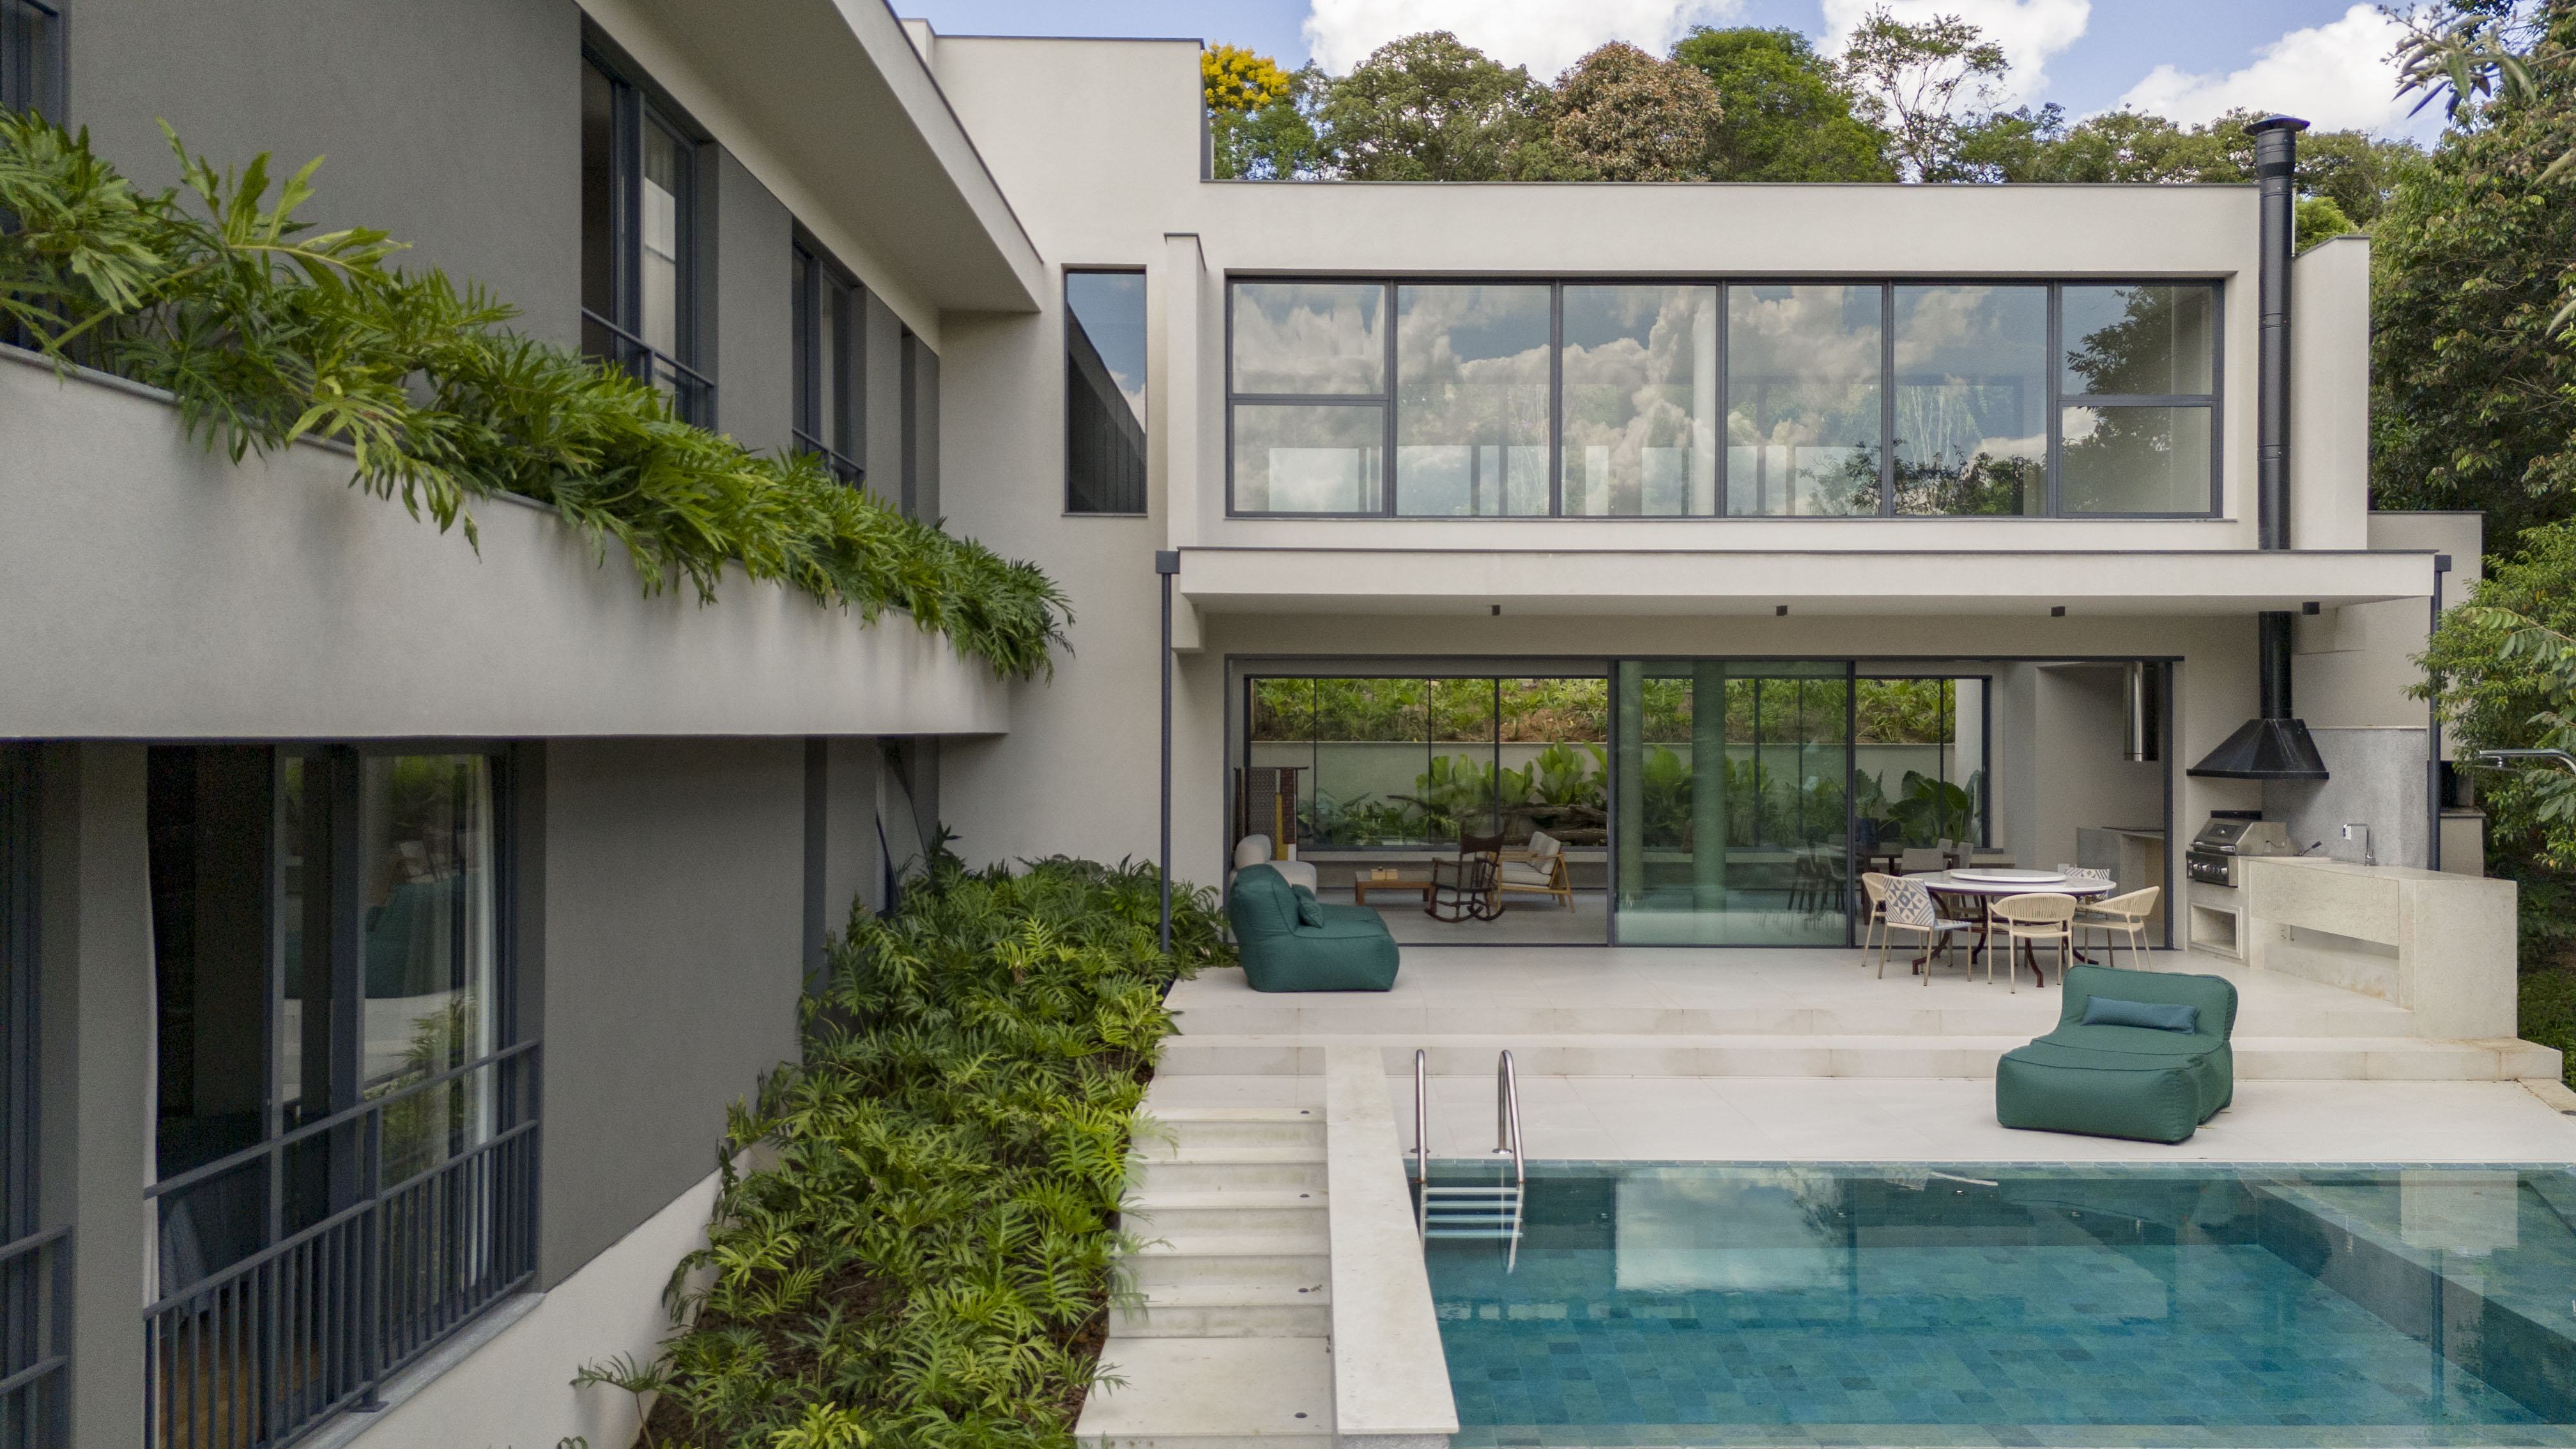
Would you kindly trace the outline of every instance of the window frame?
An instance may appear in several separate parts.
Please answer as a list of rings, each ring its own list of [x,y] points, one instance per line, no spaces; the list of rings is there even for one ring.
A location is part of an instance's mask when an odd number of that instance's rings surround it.
[[[1150,419],[1138,419],[1144,437],[1139,460],[1146,473],[1139,507],[1131,510],[1085,509],[1075,507],[1072,435],[1074,399],[1069,383],[1061,400],[1062,422],[1060,433],[1065,442],[1062,511],[1065,517],[1102,518],[1138,518],[1150,516],[1152,504],[1149,455],[1152,435]],[[1147,266],[1139,265],[1068,265],[1060,268],[1058,295],[1063,311],[1063,336],[1059,350],[1069,356],[1074,323],[1071,296],[1072,279],[1082,275],[1136,276],[1144,286],[1150,308],[1151,280]],[[1146,323],[1149,339],[1147,366],[1150,375],[1150,309]]]
[[[2228,280],[2222,277],[1975,276],[1870,274],[1845,276],[1691,275],[1369,274],[1251,271],[1226,273],[1223,326],[1225,517],[1264,520],[1397,520],[1431,522],[1840,522],[1901,519],[1910,522],[2124,520],[2216,521],[2225,519],[2225,369]],[[1567,287],[1713,287],[1716,293],[1717,513],[1589,515],[1564,512],[1564,306]],[[1446,285],[1550,287],[1548,512],[1541,514],[1406,514],[1398,512],[1396,451],[1401,288]],[[1728,494],[1729,304],[1731,287],[1870,286],[1879,290],[1878,511],[1865,514],[1733,514],[1722,511]],[[1896,288],[1903,287],[2046,287],[2045,510],[2035,514],[1909,514],[1897,512],[1894,479]],[[1240,285],[1301,284],[1383,287],[1383,383],[1378,394],[1280,394],[1235,392],[1236,307]],[[2210,393],[2150,396],[2072,394],[2064,391],[2063,293],[2066,286],[2205,286],[2211,295]],[[2209,498],[2203,511],[2066,513],[2062,497],[2063,411],[2068,406],[2159,406],[2206,409],[2210,426]],[[1368,511],[1247,510],[1238,502],[1236,467],[1237,413],[1242,406],[1375,406],[1382,410],[1379,507]]]
[[[0,107],[28,110],[59,125],[67,115],[67,39],[63,0],[0,0]],[[31,56],[10,43],[10,39],[29,19],[43,28]]]
[[[630,64],[586,38],[581,48],[582,62],[605,77],[610,89],[610,288],[617,316],[604,316],[583,301],[579,311],[586,330],[593,325],[608,334],[609,351],[589,353],[658,388],[667,387],[676,416],[703,427],[714,424],[716,382],[699,364],[704,356],[706,295],[699,241],[706,136]],[[673,349],[666,353],[642,337],[643,257],[642,197],[647,130],[659,130],[675,145],[685,164],[674,224],[676,286]]]
[[[815,457],[828,473],[848,487],[865,486],[865,287],[800,225],[791,236],[792,447],[799,453]],[[827,348],[834,356],[835,398],[823,397],[820,362]]]

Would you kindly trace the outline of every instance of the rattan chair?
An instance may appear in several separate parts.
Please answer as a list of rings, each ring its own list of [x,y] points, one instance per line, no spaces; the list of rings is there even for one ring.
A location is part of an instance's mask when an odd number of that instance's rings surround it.
[[[1872,871],[1860,875],[1864,903],[1862,953],[1860,963],[1864,968],[1871,964],[1870,952],[1877,943],[1885,925],[1887,888],[1895,878],[1884,873]]]
[[[2096,930],[2103,934],[2110,965],[2116,966],[2117,935],[2126,935],[2132,951],[2134,968],[2146,970],[2143,943],[2147,925],[2155,910],[2161,894],[2161,887],[2150,887],[2080,907],[2071,924],[2074,930]]]
[[[2047,981],[2036,960],[2036,944],[2050,941],[2058,947],[2062,978],[2065,967],[2071,960],[2073,944],[2071,925],[2077,903],[2073,896],[2061,893],[2037,893],[1997,898],[1988,906],[1998,933],[2002,935],[2008,983],[2017,992],[2017,975],[2010,959],[2014,947],[2018,945],[2044,988]],[[1995,954],[1988,953],[1987,973],[1990,984]]]
[[[1937,943],[1955,958],[1957,933],[1976,931],[1975,924],[1941,917],[1921,881],[1899,878],[1887,881],[1877,976],[1882,979],[1894,932],[1902,930],[1917,934],[1923,949],[1922,975],[1927,986],[1930,978],[1930,956]]]

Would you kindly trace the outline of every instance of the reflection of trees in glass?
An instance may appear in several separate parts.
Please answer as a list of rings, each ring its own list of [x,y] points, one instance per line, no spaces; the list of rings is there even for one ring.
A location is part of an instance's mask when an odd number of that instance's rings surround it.
[[[2085,385],[2067,390],[2092,396],[2202,394],[2210,387],[2212,291],[2206,285],[2157,285],[2117,287],[2066,287],[2066,370]],[[2115,320],[2096,321],[2116,298],[2120,309]]]
[[[1955,737],[1955,695],[1946,680],[1934,679],[1863,679],[1856,682],[1855,711],[1858,739],[1864,743],[1950,743]]]
[[[1251,742],[1258,744],[1420,744],[1424,769],[1411,776],[1411,788],[1350,792],[1320,764],[1301,823],[1313,844],[1352,847],[1415,845],[1454,839],[1462,828],[1481,834],[1499,821],[1504,833],[1520,838],[1536,827],[1577,845],[1606,843],[1608,688],[1606,679],[1480,679],[1255,678],[1251,687]],[[1499,745],[1545,745],[1519,766],[1504,765],[1494,754]],[[1443,749],[1443,745],[1484,745],[1484,750]]]
[[[1936,455],[1919,460],[1900,453],[1895,469],[1895,511],[1902,515],[1987,516],[2035,514],[2045,506],[2045,470],[2038,458],[2003,456],[1982,452],[1973,455]]]
[[[1895,513],[1909,515],[2011,515],[2040,512],[2045,506],[2044,431],[2031,414],[2031,395],[2037,385],[2016,377],[1998,380],[1948,378],[1930,383],[1900,381],[1896,391]]]
[[[2201,407],[2136,407],[2068,408],[2065,413],[2062,485],[2066,512],[2200,512],[2210,507],[2209,484],[2212,467],[2207,409]]]

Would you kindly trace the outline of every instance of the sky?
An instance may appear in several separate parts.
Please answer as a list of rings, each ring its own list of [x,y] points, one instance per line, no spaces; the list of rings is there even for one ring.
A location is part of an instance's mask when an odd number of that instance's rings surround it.
[[[2397,32],[2376,4],[2339,0],[1883,0],[1899,18],[1919,21],[1937,13],[1962,15],[2004,45],[2015,66],[2013,104],[2057,103],[2076,118],[2128,105],[2196,124],[2238,105],[2287,111],[2326,129],[2357,128],[2427,140],[2439,128],[2433,108],[2412,119],[2393,97],[2393,69],[2385,59]],[[1386,40],[1425,29],[1450,29],[1490,54],[1549,79],[1582,53],[1614,38],[1661,52],[1696,24],[1798,28],[1828,52],[1879,0],[896,0],[900,13],[928,18],[941,33],[1192,37],[1247,46],[1293,67],[1311,57],[1338,73]]]

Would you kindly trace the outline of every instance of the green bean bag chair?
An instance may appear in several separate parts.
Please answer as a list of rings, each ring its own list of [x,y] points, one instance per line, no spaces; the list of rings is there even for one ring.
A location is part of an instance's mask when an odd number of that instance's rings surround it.
[[[2064,972],[2061,1022],[2053,1032],[2002,1056],[1996,1078],[1996,1115],[2003,1126],[2176,1144],[2189,1139],[2198,1126],[2233,1101],[2231,1036],[2238,1000],[2234,985],[2221,976],[2160,973],[2077,965]]]
[[[1391,989],[1398,971],[1399,949],[1380,915],[1373,909],[1322,904],[1309,890],[1292,885],[1266,862],[1239,869],[1228,897],[1228,911],[1246,976],[1254,990],[1266,992],[1359,990],[1384,991]]]

